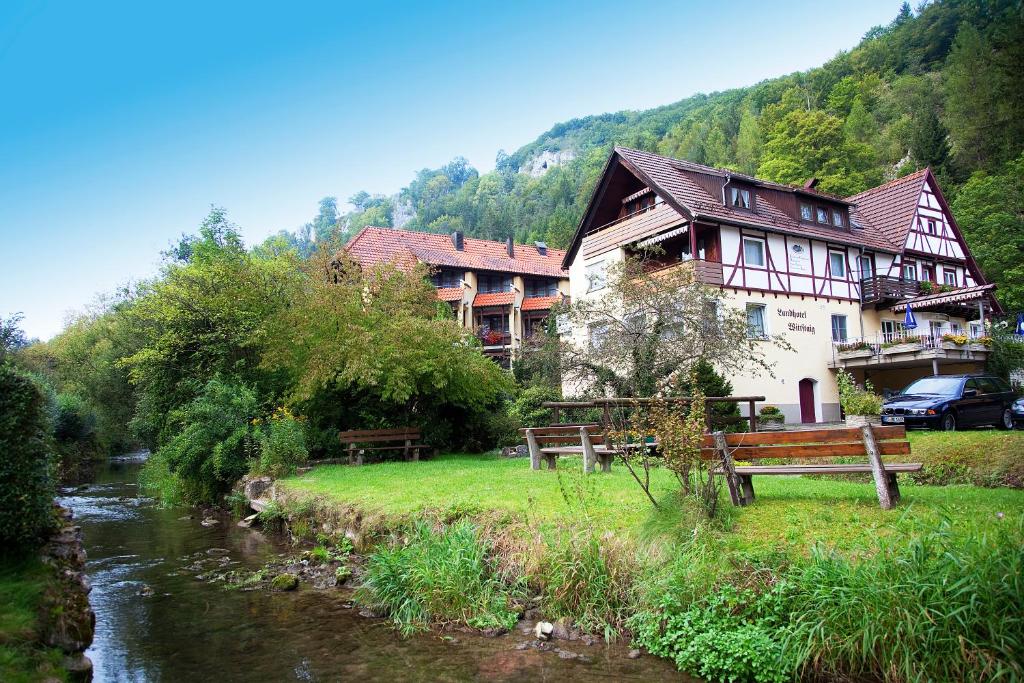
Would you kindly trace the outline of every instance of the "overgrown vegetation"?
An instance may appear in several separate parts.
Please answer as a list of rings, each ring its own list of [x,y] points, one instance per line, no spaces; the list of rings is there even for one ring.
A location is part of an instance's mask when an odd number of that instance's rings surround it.
[[[841,407],[846,415],[855,416],[880,416],[884,398],[874,392],[870,379],[865,381],[863,386],[858,386],[850,373],[842,369],[838,369],[836,378],[839,390],[839,398]]]
[[[0,556],[0,680],[11,683],[34,683],[41,680],[65,680],[65,673],[60,666],[63,655],[59,650],[46,648],[40,645],[40,610],[45,591],[54,582],[53,569],[34,557],[16,559]]]
[[[405,543],[380,548],[369,557],[364,583],[359,593],[360,599],[389,615],[401,631],[407,634],[424,629],[432,623],[465,623],[481,629],[496,628],[510,629],[519,618],[512,601],[523,595],[523,586],[514,578],[501,576],[491,553],[493,545],[467,520],[437,529],[422,523],[413,526]]]

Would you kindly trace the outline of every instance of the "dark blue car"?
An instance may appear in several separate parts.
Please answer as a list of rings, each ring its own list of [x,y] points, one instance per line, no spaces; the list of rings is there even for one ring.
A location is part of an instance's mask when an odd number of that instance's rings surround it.
[[[902,391],[886,400],[883,405],[881,417],[883,424],[903,424],[909,428],[920,427],[950,431],[966,427],[992,425],[1005,429],[1013,429],[1015,421],[1015,404],[1018,396],[1005,381],[997,377],[985,375],[939,375],[922,378],[913,382]]]

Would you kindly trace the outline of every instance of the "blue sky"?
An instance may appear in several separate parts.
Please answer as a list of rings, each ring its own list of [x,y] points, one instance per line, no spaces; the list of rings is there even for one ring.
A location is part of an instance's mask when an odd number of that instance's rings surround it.
[[[740,86],[816,65],[856,43],[870,26],[889,22],[898,12],[899,0],[843,2],[656,2],[276,3],[27,2],[5,0],[0,13],[0,316],[23,311],[26,332],[44,339],[58,333],[67,314],[85,307],[97,294],[157,272],[160,252],[180,233],[194,231],[212,203],[224,206],[251,244],[282,228],[293,229],[313,217],[319,198],[332,194],[343,200],[358,191],[392,193],[407,183],[419,168],[439,166],[461,154],[483,171],[492,168],[497,149],[515,150],[557,122],[584,115],[667,104],[692,94]]]

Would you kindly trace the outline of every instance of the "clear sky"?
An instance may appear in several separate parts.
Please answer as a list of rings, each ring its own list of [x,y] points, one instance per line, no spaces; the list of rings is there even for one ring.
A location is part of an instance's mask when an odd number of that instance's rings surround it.
[[[0,13],[0,316],[23,311],[25,331],[44,340],[59,331],[68,312],[83,309],[97,294],[157,272],[160,251],[181,233],[194,231],[212,203],[226,207],[250,245],[282,228],[294,229],[315,215],[318,199],[331,194],[343,201],[359,190],[391,194],[406,185],[418,168],[437,167],[461,154],[482,171],[491,170],[498,149],[515,150],[557,122],[591,114],[667,104],[694,93],[727,89],[817,65],[857,42],[872,25],[887,23],[898,13],[900,1],[798,2],[549,2],[258,2],[58,2],[3,0]]]

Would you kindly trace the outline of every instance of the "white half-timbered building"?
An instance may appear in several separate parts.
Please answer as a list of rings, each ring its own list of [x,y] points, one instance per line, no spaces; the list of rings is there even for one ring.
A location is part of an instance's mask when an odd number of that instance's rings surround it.
[[[842,198],[818,191],[813,180],[801,187],[779,184],[732,172],[625,148],[614,149],[565,257],[573,300],[601,296],[607,266],[652,243],[662,246],[659,267],[691,267],[703,283],[724,289],[731,304],[746,309],[752,337],[783,334],[796,351],[768,350],[776,377],[729,377],[736,395],[765,395],[768,402],[781,408],[789,422],[833,421],[840,418],[835,370],[848,368],[860,381],[869,377],[877,389],[898,389],[919,375],[980,370],[988,351],[983,338],[985,317],[998,307],[989,285],[975,264],[933,175],[928,168],[852,197]],[[906,306],[913,308],[919,327],[912,331],[904,328]],[[589,333],[579,328],[571,333],[582,340]]]

